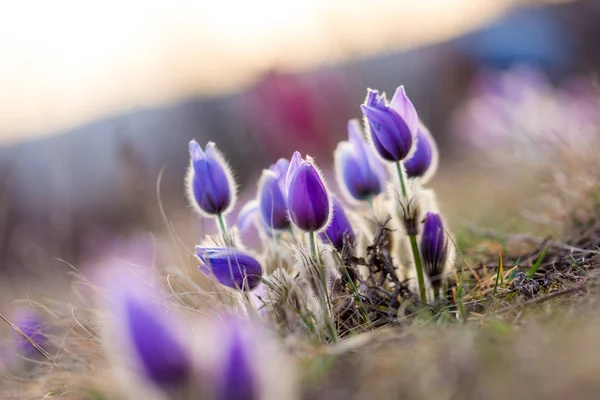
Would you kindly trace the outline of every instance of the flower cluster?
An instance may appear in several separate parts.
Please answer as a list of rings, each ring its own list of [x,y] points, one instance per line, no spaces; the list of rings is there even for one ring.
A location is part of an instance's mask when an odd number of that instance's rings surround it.
[[[394,242],[412,244],[408,249],[396,246],[398,254],[394,261],[406,275],[401,278],[417,277],[412,286],[418,289],[422,302],[428,302],[427,289],[431,287],[438,298],[447,264],[452,262],[445,229],[435,201],[424,201],[423,186],[436,172],[438,160],[437,147],[431,134],[421,121],[403,86],[399,86],[390,102],[376,90],[369,90],[362,106],[364,126],[357,119],[348,122],[348,140],[339,143],[334,154],[337,183],[351,209],[332,194],[313,158],[295,152],[290,159],[281,159],[263,171],[258,182],[256,198],[245,205],[238,216],[238,227],[227,228],[222,217],[231,207],[235,197],[235,185],[228,165],[213,143],[209,143],[204,152],[194,140],[190,145],[191,164],[188,179],[189,199],[204,216],[216,217],[225,247],[196,246],[196,254],[200,262],[199,270],[224,286],[245,292],[252,291],[263,284],[272,289],[274,285],[270,276],[277,268],[262,268],[263,263],[269,263],[269,251],[275,248],[281,259],[301,261],[285,265],[286,271],[313,278],[308,287],[314,288],[326,315],[331,304],[330,282],[348,270],[342,254],[364,255],[364,249],[357,245],[372,240],[374,233],[364,226],[370,215],[377,217],[375,203],[387,203],[400,228]],[[263,244],[263,255],[254,255],[236,238],[237,229],[245,230],[252,226],[259,231]],[[359,273],[352,273],[356,282],[367,279]],[[324,281],[322,285],[313,281],[315,276]],[[429,279],[429,285],[425,281],[425,274]]]

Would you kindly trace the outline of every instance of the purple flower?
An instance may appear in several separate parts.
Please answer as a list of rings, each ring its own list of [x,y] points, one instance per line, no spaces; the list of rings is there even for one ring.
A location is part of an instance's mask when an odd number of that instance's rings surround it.
[[[427,274],[431,283],[432,287],[437,288],[441,287],[443,270],[445,266],[448,254],[448,244],[440,215],[435,213],[427,212],[425,219],[420,249],[425,273]]]
[[[216,394],[217,400],[251,400],[258,399],[259,380],[255,368],[253,368],[250,356],[252,343],[248,343],[248,339],[245,334],[248,330],[247,325],[235,320],[230,320],[223,328],[223,336],[227,338],[224,342],[224,355],[222,375]]]
[[[357,120],[351,120],[348,124],[348,131],[349,141],[340,142],[334,154],[335,164],[338,181],[340,187],[345,189],[349,198],[361,201],[367,200],[372,197],[380,193],[385,188],[386,174],[385,168],[379,159],[378,160],[373,150],[364,139],[360,125]]]
[[[149,303],[151,299],[146,299],[124,292],[120,299],[122,311],[123,324],[127,332],[130,345],[138,359],[139,365],[144,375],[154,384],[158,387],[169,391],[180,385],[185,384],[190,379],[192,372],[192,363],[188,351],[177,338],[165,318],[165,313],[154,307],[151,307]]]
[[[235,192],[234,181],[227,164],[213,142],[208,142],[204,152],[196,141],[192,140],[189,145],[191,162],[187,178],[187,182],[188,196],[191,202],[201,213],[209,215],[215,215],[222,214],[228,211],[235,202]]]
[[[38,314],[28,310],[20,310],[14,318],[13,323],[30,339],[42,348],[47,344],[48,340],[46,335],[47,329],[42,318]],[[17,332],[15,330],[14,333],[17,353],[21,354],[27,357],[33,357],[39,352],[27,339]]]
[[[331,202],[328,191],[321,175],[314,164],[313,159],[307,156],[306,160],[303,160],[298,152],[295,152],[290,163],[286,179],[288,207],[291,221],[300,229],[307,232],[314,232],[319,231],[327,226],[331,215]]]
[[[285,188],[285,181],[289,165],[289,161],[282,158],[268,169],[263,171],[258,187],[258,198],[262,219],[265,225],[272,229],[279,230],[289,229],[290,225],[287,209],[287,202]]]
[[[400,86],[396,91],[389,105],[386,104],[385,95],[381,95],[377,92],[369,89],[365,103],[361,108],[370,128],[370,138],[375,148],[379,154],[384,160],[396,162],[404,159],[409,155],[416,135],[419,122],[417,113],[414,107],[406,95],[404,87]]]
[[[258,200],[251,200],[244,205],[239,212],[237,218],[237,224],[240,231],[243,232],[247,230],[254,222],[259,209]]]
[[[437,150],[433,138],[427,129],[422,124],[417,131],[415,150],[414,152],[403,164],[408,178],[422,178],[422,181],[434,174],[437,167]]]
[[[325,231],[320,233],[321,239],[326,243],[331,242],[336,249],[341,252],[343,248],[344,237],[348,236],[351,241],[354,241],[355,236],[351,225],[340,202],[335,198],[333,198],[332,221]]]
[[[241,251],[231,248],[207,248],[196,246],[196,254],[202,262],[198,269],[207,276],[216,278],[218,282],[225,286],[242,290],[252,290],[260,284],[263,271],[259,262],[251,256]]]

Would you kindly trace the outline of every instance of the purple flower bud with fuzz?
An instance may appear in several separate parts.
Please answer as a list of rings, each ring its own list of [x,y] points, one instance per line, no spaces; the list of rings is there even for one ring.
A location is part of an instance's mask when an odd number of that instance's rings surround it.
[[[202,273],[211,278],[215,278],[220,283],[225,286],[241,290],[252,290],[260,284],[263,272],[261,265],[257,260],[248,254],[236,249],[230,248],[212,248],[196,246],[195,253],[202,262],[199,269]]]
[[[420,249],[421,253],[424,270],[428,277],[433,288],[440,288],[442,283],[442,278],[448,255],[448,242],[440,215],[435,213],[428,212],[425,217]]]
[[[189,384],[193,371],[193,365],[189,352],[177,336],[172,327],[172,321],[168,321],[168,316],[165,311],[155,304],[156,299],[150,296],[146,297],[124,285],[116,294],[119,312],[118,328],[122,329],[129,347],[143,376],[160,389],[170,392],[178,388]]]
[[[235,203],[236,193],[235,182],[231,172],[229,166],[212,141],[208,143],[204,151],[196,141],[192,140],[189,145],[190,157],[190,165],[186,181],[189,201],[201,214],[212,216],[227,213]]]
[[[408,157],[413,149],[413,145],[419,124],[418,115],[413,105],[406,95],[404,87],[400,86],[396,91],[389,105],[386,103],[385,94],[381,95],[376,91],[369,89],[365,102],[361,107],[370,131],[370,139],[379,156],[386,161],[396,162],[401,161]]]
[[[291,221],[300,229],[307,232],[317,232],[322,230],[330,223],[332,204],[329,193],[326,187],[322,176],[311,158],[307,156],[304,161],[298,152],[295,152],[290,163],[286,179],[288,208]]]
[[[258,188],[258,198],[260,209],[262,219],[265,225],[274,230],[286,230],[291,226],[288,217],[285,183],[289,162],[282,158],[275,164],[271,166],[268,170],[264,170],[259,181]]]
[[[39,350],[30,342],[34,342],[38,346],[45,350],[48,344],[48,328],[41,316],[37,313],[31,310],[21,309],[14,316],[12,323],[18,327],[22,333],[22,334],[14,330],[15,345],[14,347],[17,354],[30,358],[39,354]]]
[[[417,132],[415,150],[411,156],[403,163],[407,177],[410,178],[419,178],[422,184],[427,182],[434,175],[437,170],[438,162],[438,153],[436,144],[430,133],[425,126],[421,124]]]
[[[375,154],[373,149],[369,145],[364,138],[359,122],[356,120],[351,120],[348,124],[349,141],[343,141],[339,143],[334,154],[336,174],[339,186],[343,189],[348,199],[355,200],[364,201],[382,192],[385,188],[386,176],[385,167]]]
[[[333,203],[332,218],[331,222],[324,232],[320,233],[321,240],[326,243],[332,242],[330,243],[341,253],[344,243],[344,238],[347,237],[352,243],[355,239],[354,232],[341,203],[334,197],[332,197]]]

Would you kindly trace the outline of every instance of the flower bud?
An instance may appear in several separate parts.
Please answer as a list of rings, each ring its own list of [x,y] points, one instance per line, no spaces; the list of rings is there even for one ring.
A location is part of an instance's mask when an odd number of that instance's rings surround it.
[[[386,103],[385,95],[380,95],[377,91],[369,90],[365,102],[361,107],[366,120],[370,128],[370,137],[373,145],[381,158],[387,161],[397,162],[403,160],[410,154],[417,131],[418,127],[418,116],[416,110],[406,95],[402,85],[396,91],[389,106]]]
[[[226,213],[235,204],[235,183],[227,163],[218,150],[213,142],[208,142],[204,152],[196,141],[192,140],[189,145],[190,157],[190,165],[187,178],[187,185],[188,197],[191,203],[200,213],[213,216]]]
[[[334,154],[336,173],[339,186],[346,192],[347,196],[350,200],[354,200],[365,201],[380,193],[385,188],[386,174],[385,168],[381,162],[376,156],[373,150],[364,139],[360,125],[357,120],[352,120],[348,122],[349,141],[344,141],[339,143]]]
[[[330,225],[326,229],[325,231],[320,233],[321,240],[326,243],[332,242],[331,243],[340,253],[343,249],[344,239],[346,236],[353,242],[355,238],[354,232],[342,206],[336,198],[332,198],[333,202],[332,217]]]
[[[430,133],[425,126],[421,124],[417,132],[415,150],[411,156],[403,163],[407,177],[410,178],[420,178],[420,183],[426,183],[435,173],[437,169],[438,159],[438,154],[436,145],[434,140]]]
[[[258,195],[258,199],[260,206],[261,217],[265,225],[272,229],[279,230],[284,230],[290,228],[287,209],[287,201],[285,191],[285,181],[289,164],[287,160],[282,158],[275,164],[270,167],[269,170],[264,170],[259,182]]]
[[[424,270],[428,277],[433,288],[440,288],[442,283],[442,277],[448,256],[448,243],[440,215],[435,213],[428,212],[425,217],[420,249],[423,263]]]
[[[231,248],[212,248],[196,246],[195,250],[196,254],[203,263],[199,266],[199,270],[208,277],[214,277],[220,283],[225,286],[242,290],[251,290],[260,284],[263,271],[261,265],[255,258],[239,250]]]
[[[154,305],[151,297],[145,298],[129,293],[124,287],[120,292],[118,305],[121,309],[121,320],[118,325],[126,333],[129,345],[136,359],[142,373],[154,385],[166,391],[171,391],[182,385],[188,384],[192,374],[193,367],[189,352],[178,339],[169,322],[165,321],[166,315]]]
[[[311,158],[307,156],[306,160],[302,160],[299,153],[295,152],[291,162],[287,173],[286,182],[288,188],[287,195],[289,214],[291,221],[300,229],[307,232],[314,232],[322,230],[328,225],[331,214],[331,208],[332,206],[329,194],[322,177]]]

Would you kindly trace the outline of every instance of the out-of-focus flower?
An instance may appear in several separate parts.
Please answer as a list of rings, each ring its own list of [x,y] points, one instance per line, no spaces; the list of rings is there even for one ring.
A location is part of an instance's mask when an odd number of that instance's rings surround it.
[[[260,179],[258,187],[258,198],[260,209],[262,219],[265,225],[272,229],[279,230],[284,230],[290,228],[290,223],[288,218],[287,203],[285,188],[285,184],[286,176],[289,165],[289,161],[283,158],[279,160],[267,170],[264,170]]]
[[[190,157],[191,160],[186,182],[187,186],[188,196],[191,204],[202,214],[213,216],[227,213],[235,202],[236,194],[235,183],[229,167],[227,163],[212,141],[208,143],[204,151],[196,141],[192,140],[189,145]]]
[[[448,255],[448,243],[441,218],[439,214],[428,212],[425,218],[420,247],[424,269],[430,281],[431,285],[434,289],[440,289],[442,282],[442,278]]]
[[[257,215],[258,217],[259,205],[258,200],[254,199],[255,200],[248,201],[240,210],[237,217],[237,225],[241,232],[245,231],[255,222]]]
[[[381,95],[376,91],[369,89],[365,102],[361,108],[370,128],[370,137],[373,144],[378,153],[384,160],[389,161],[396,162],[404,160],[410,154],[419,124],[418,116],[416,110],[406,95],[404,87],[400,86],[396,91],[389,105],[386,102],[385,94]]]
[[[337,147],[334,155],[336,174],[339,187],[343,189],[349,199],[354,200],[365,201],[382,192],[385,187],[386,175],[385,167],[382,163],[376,156],[373,149],[366,141],[362,133],[360,123],[356,120],[351,120],[348,124],[348,134],[349,140],[340,142]]]
[[[132,351],[132,355],[136,358],[136,363],[144,376],[157,387],[166,391],[172,391],[181,386],[189,384],[193,369],[190,353],[176,335],[169,323],[165,320],[166,314],[158,309],[150,296],[144,298],[137,290],[129,291],[129,288],[122,288],[116,291],[119,314],[118,326],[126,336],[126,342]]]
[[[288,207],[290,219],[300,229],[307,232],[316,232],[322,230],[328,225],[331,215],[331,210],[332,204],[329,193],[322,177],[311,158],[307,156],[306,160],[302,160],[300,153],[295,152],[290,163],[286,179]]]
[[[417,132],[415,150],[411,156],[403,163],[407,177],[410,178],[420,178],[420,183],[423,184],[427,182],[436,172],[438,163],[438,154],[437,147],[433,138],[427,128],[421,123]]]
[[[354,232],[341,203],[334,197],[332,199],[333,203],[332,216],[331,222],[325,231],[321,232],[320,235],[321,239],[326,243],[331,242],[335,249],[341,252],[343,248],[344,238],[347,237],[352,241],[354,241]]]
[[[242,290],[252,290],[260,284],[263,271],[260,263],[254,258],[248,254],[236,249],[230,248],[212,248],[196,246],[195,250],[196,254],[202,262],[198,269],[207,276],[216,278],[218,282],[225,286]]]
[[[21,309],[16,314],[12,321],[21,331],[25,335],[43,349],[48,343],[46,324],[39,314],[29,310]],[[15,345],[15,351],[20,355],[27,357],[33,357],[39,352],[25,337],[16,331],[14,331]]]

